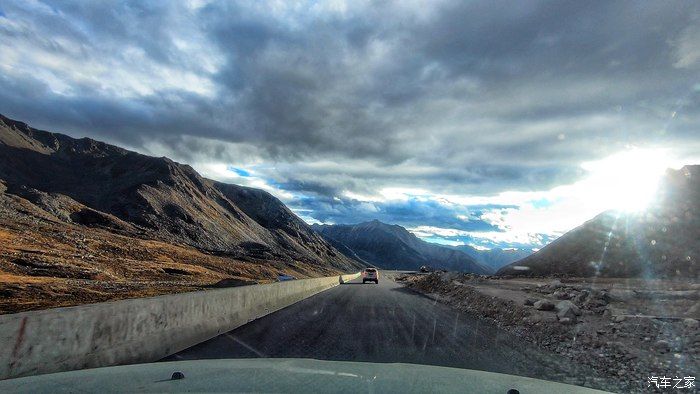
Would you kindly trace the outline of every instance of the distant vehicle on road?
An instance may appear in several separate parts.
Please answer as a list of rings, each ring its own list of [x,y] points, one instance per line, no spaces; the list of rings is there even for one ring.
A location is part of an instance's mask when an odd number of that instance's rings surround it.
[[[362,278],[363,284],[369,281],[370,282],[375,282],[375,284],[378,284],[379,276],[378,270],[374,268],[366,268],[362,273]]]
[[[420,272],[425,273],[434,271],[433,270],[433,268],[425,265],[420,267]]]

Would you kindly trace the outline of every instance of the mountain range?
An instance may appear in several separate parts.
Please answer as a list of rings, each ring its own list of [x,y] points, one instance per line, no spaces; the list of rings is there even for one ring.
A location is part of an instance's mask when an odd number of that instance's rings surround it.
[[[313,224],[312,228],[321,234],[330,242],[338,248],[350,249],[355,256],[371,265],[386,269],[409,270],[417,270],[423,265],[438,269],[486,274],[494,272],[491,268],[480,263],[475,259],[463,251],[426,242],[420,239],[401,226],[386,224],[376,220],[352,225],[341,224],[333,225]]]
[[[163,157],[151,157],[88,138],[75,139],[62,134],[43,131],[0,115],[0,312],[14,311],[201,289],[219,283],[248,283],[275,280],[279,274],[308,277],[355,271],[368,265],[389,269],[414,270],[424,265],[439,269],[486,274],[547,276],[554,275],[661,278],[697,278],[700,272],[697,261],[700,256],[700,165],[668,171],[661,183],[654,203],[641,212],[604,212],[531,255],[531,250],[478,250],[466,245],[449,247],[425,242],[400,226],[373,221],[352,225],[308,225],[275,197],[262,190],[219,182],[202,177],[192,168]]]
[[[677,170],[668,170],[660,183],[654,200],[647,209],[637,212],[610,211],[602,213],[577,228],[570,231],[532,255],[505,267],[497,272],[501,275],[552,275],[663,278],[697,278],[700,274],[698,260],[700,256],[700,165],[690,165]]]
[[[494,272],[505,266],[522,259],[532,254],[534,250],[530,249],[520,248],[511,248],[503,249],[499,248],[485,249],[478,249],[468,245],[460,245],[456,246],[448,246],[451,248],[462,251],[470,256],[483,265],[487,266]]]
[[[362,264],[338,251],[292,212],[280,201],[265,191],[213,181],[202,177],[193,169],[164,157],[151,157],[87,138],[75,139],[65,135],[34,129],[26,124],[0,115],[0,197],[2,201],[0,235],[0,275],[42,277],[62,276],[66,278],[113,277],[118,280],[140,280],[148,275],[136,272],[158,267],[156,280],[186,279],[215,280],[231,276],[252,279],[273,279],[278,272],[299,276],[314,276],[356,271]],[[162,263],[144,258],[136,268],[133,257],[126,259],[98,245],[86,245],[85,255],[105,257],[101,264],[93,259],[92,266],[74,257],[79,254],[76,250],[57,257],[61,248],[52,251],[53,245],[37,245],[35,240],[56,235],[49,242],[59,244],[78,232],[81,239],[124,240],[115,247],[135,248],[145,240],[158,241],[162,245],[177,247],[205,262],[177,268],[162,267]],[[171,262],[173,266],[188,262],[187,257]],[[74,241],[66,241],[66,247],[74,248]]]

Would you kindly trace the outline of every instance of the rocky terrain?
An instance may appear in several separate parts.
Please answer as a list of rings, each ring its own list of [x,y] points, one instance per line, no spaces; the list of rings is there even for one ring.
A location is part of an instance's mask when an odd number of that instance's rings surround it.
[[[455,273],[434,273],[427,275],[406,275],[397,279],[412,289],[479,318],[488,319],[504,329],[545,348],[568,357],[574,362],[589,366],[612,381],[619,382],[619,386],[607,390],[622,392],[649,392],[647,378],[651,376],[696,376],[700,366],[700,330],[697,323],[700,318],[700,285],[692,281],[653,279],[598,279],[570,278],[564,279],[518,278],[505,279],[497,277]]]
[[[562,236],[536,253],[499,270],[498,275],[564,275],[593,277],[696,278],[700,276],[700,195],[700,165],[684,166],[679,171],[669,170],[660,185],[654,203],[642,212],[605,212]]]
[[[79,139],[35,129],[0,115],[0,277],[0,312],[8,312],[202,288],[224,279],[246,281],[268,281],[283,273],[301,277],[325,275],[357,270],[361,263],[343,255],[269,193],[259,190],[216,182],[202,177],[190,167],[167,159],[146,156],[87,138]]]
[[[313,225],[312,228],[321,234],[337,247],[349,249],[360,259],[370,264],[384,269],[405,270],[417,270],[423,265],[438,269],[485,274],[493,272],[490,268],[480,263],[462,251],[426,242],[420,239],[399,225],[391,225],[375,220],[368,222],[352,225]]]

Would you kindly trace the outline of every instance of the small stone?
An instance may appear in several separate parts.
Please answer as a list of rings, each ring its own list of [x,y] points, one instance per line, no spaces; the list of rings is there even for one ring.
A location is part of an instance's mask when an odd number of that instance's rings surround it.
[[[556,279],[549,283],[549,286],[552,288],[557,288],[562,287],[562,284],[560,280]]]
[[[574,321],[570,318],[566,317],[562,318],[560,318],[559,321],[561,324],[565,324],[566,325],[570,324]]]
[[[654,347],[659,350],[663,352],[668,352],[670,349],[670,344],[668,341],[664,340],[659,340],[655,342]]]
[[[529,306],[533,306],[535,302],[534,300],[530,298],[526,298],[524,301],[524,305]]]
[[[618,315],[613,317],[613,321],[617,323],[624,322],[622,321],[626,320],[626,316],[622,315]]]

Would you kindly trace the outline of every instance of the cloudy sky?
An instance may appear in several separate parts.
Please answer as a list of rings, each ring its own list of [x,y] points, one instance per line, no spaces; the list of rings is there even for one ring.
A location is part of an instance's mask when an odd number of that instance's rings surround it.
[[[0,113],[44,129],[100,139],[148,154],[163,155],[190,164],[210,178],[265,188],[280,198],[308,222],[351,223],[374,219],[401,224],[429,241],[485,247],[539,247],[605,209],[641,208],[662,169],[700,160],[700,2],[556,1],[271,1],[228,2],[193,1],[0,1],[0,6]]]

